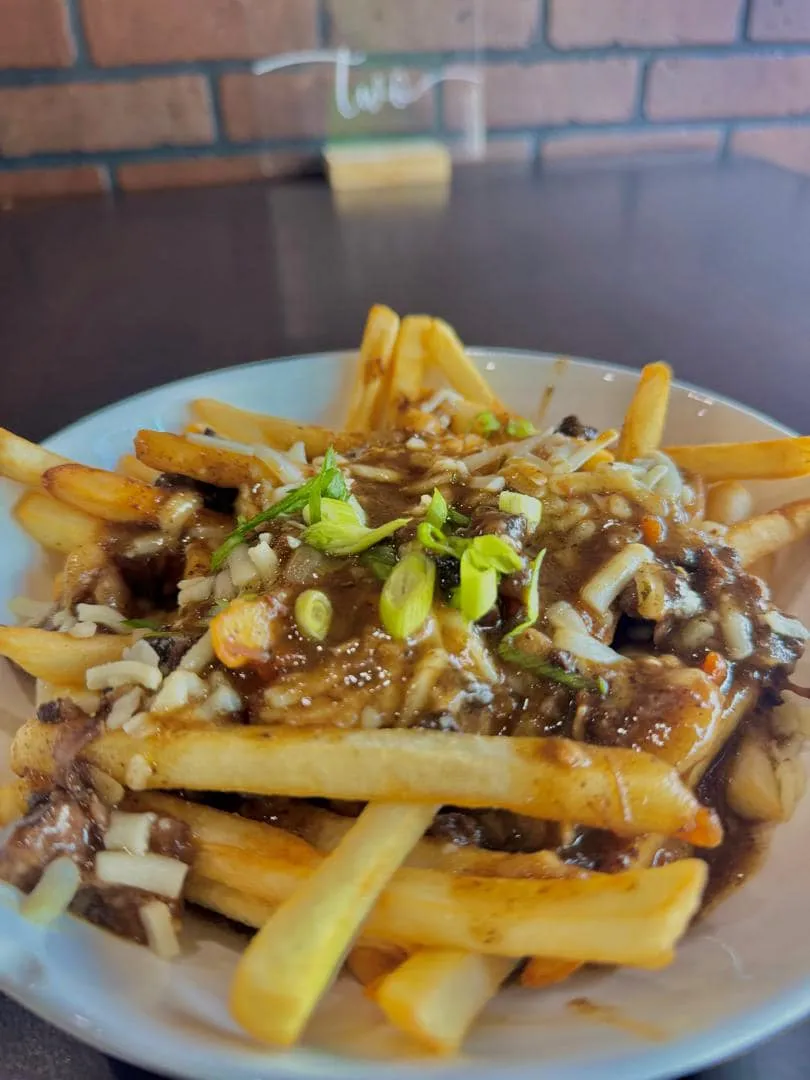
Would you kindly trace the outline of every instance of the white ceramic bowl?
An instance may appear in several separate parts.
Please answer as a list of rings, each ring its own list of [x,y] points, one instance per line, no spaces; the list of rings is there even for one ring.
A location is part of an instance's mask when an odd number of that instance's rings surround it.
[[[67,916],[45,932],[18,917],[13,890],[0,886],[0,988],[46,1019],[103,1050],[155,1070],[197,1080],[305,1080],[376,1080],[380,1077],[506,1077],[539,1080],[637,1080],[680,1075],[742,1050],[810,1011],[810,934],[806,933],[810,867],[807,843],[810,800],[806,800],[792,822],[778,830],[769,859],[759,875],[689,934],[671,968],[659,972],[621,971],[583,974],[549,991],[506,990],[489,1006],[459,1059],[442,1062],[420,1054],[390,1030],[354,983],[343,979],[321,1006],[300,1049],[278,1054],[252,1043],[227,1016],[226,991],[241,943],[236,935],[199,920],[187,931],[183,959],[168,965],[143,950]],[[190,398],[207,396],[296,419],[339,423],[354,358],[350,353],[256,364],[203,375],[144,393],[78,422],[48,442],[54,449],[87,463],[111,467],[140,427],[177,428]],[[543,355],[479,349],[474,353],[499,392],[521,415],[535,415],[545,385],[556,385],[548,420],[573,412],[599,427],[619,424],[637,378],[634,372],[583,361],[560,362]],[[741,406],[682,385],[673,390],[666,440],[688,442],[753,439],[788,433],[782,427]],[[0,605],[31,586],[31,569],[43,559],[7,515],[16,494],[9,483],[0,490]],[[810,595],[803,582],[807,548],[780,557],[775,596],[788,610],[809,621]],[[7,664],[0,667],[0,761],[5,761],[7,736],[30,708],[28,688]],[[806,481],[758,485],[759,505],[772,505],[810,492]],[[568,1007],[576,996],[610,1008],[596,1021]]]

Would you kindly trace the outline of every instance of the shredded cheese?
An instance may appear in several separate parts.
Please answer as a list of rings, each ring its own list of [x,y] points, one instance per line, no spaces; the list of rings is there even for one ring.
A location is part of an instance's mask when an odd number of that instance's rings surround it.
[[[189,867],[180,860],[153,853],[141,855],[130,854],[124,851],[114,851],[106,850],[98,853],[95,860],[95,875],[102,883],[129,886],[172,899],[179,899]]]
[[[147,854],[150,847],[150,839],[153,826],[158,817],[154,812],[136,813],[130,813],[116,810],[111,813],[110,823],[104,837],[105,849],[122,851],[138,856]]]
[[[139,913],[150,949],[161,959],[168,960],[175,958],[180,952],[180,946],[175,930],[171,912],[167,904],[158,900],[152,900],[141,906]]]
[[[42,925],[47,925],[53,922],[69,908],[80,886],[81,876],[78,866],[67,856],[60,856],[46,867],[39,881],[33,890],[21,903],[20,912],[29,921]]]
[[[159,669],[143,662],[132,660],[121,660],[99,665],[88,669],[86,673],[86,687],[91,690],[98,690],[108,688],[115,688],[137,684],[141,685],[150,690],[157,690],[161,683],[162,677]]]

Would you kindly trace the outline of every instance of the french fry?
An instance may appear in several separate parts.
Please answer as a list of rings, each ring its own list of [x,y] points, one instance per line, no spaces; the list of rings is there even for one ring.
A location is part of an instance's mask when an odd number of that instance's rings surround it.
[[[29,785],[24,780],[17,780],[4,785],[0,786],[0,829],[20,818],[26,811],[29,792]]]
[[[133,454],[129,453],[122,455],[119,459],[117,466],[117,471],[121,474],[148,484],[154,484],[160,475],[159,471],[150,467],[142,462]]]
[[[255,897],[249,893],[240,891],[220,882],[209,879],[192,870],[187,879],[184,890],[185,898],[191,903],[198,905],[244,926],[257,929],[264,925],[278,906]]]
[[[14,509],[14,517],[26,533],[48,550],[66,554],[86,544],[98,542],[104,532],[104,525],[99,519],[57,500],[43,492],[34,490],[26,492],[17,503]]]
[[[359,352],[358,371],[355,381],[346,426],[350,431],[364,431],[373,429],[381,420],[385,403],[382,399],[382,392],[386,382],[400,323],[399,318],[394,311],[383,305],[374,305],[369,312]]]
[[[132,637],[125,635],[98,635],[88,638],[75,638],[67,634],[35,628],[8,626],[0,626],[0,656],[5,656],[29,674],[50,683],[84,686],[86,668],[120,659],[124,649],[133,643]],[[46,767],[43,771],[48,774],[51,767]]]
[[[657,362],[645,366],[642,371],[631,402],[626,413],[616,454],[619,460],[630,461],[647,455],[660,447],[666,418],[672,374],[670,367],[666,363]]]
[[[413,401],[417,399],[424,384],[424,373],[427,350],[427,337],[432,321],[429,316],[413,315],[402,319],[397,337],[389,370],[389,378],[385,394],[387,409],[387,418],[389,422],[395,418],[397,409],[404,401]]]
[[[520,985],[529,988],[543,988],[567,980],[582,964],[569,961],[540,957],[533,957],[527,963],[520,975]]]
[[[350,951],[346,960],[346,966],[355,979],[370,992],[379,981],[387,976],[409,957],[407,951],[398,946],[382,942],[367,942],[359,941]]]
[[[191,403],[191,412],[204,427],[210,427],[218,436],[237,441],[266,446],[285,451],[297,442],[303,442],[309,459],[322,456],[331,445],[340,452],[363,443],[365,437],[361,434],[348,432],[336,432],[320,426],[301,424],[285,419],[244,410],[213,399],[198,399]]]
[[[660,967],[671,961],[673,949],[698,907],[708,871],[705,861],[687,858],[655,869],[634,869],[615,874],[583,874],[578,877],[547,879],[509,879],[447,874],[437,871],[400,868],[380,896],[365,924],[364,935],[405,947],[453,948],[473,953],[513,957],[541,956],[581,963],[618,963],[642,967]],[[198,842],[194,873],[274,905],[303,892],[303,883],[317,877],[311,869],[263,855],[261,851]]]
[[[480,373],[466,353],[460,340],[452,327],[441,319],[433,319],[427,337],[429,359],[441,370],[454,389],[465,398],[480,405],[481,409],[496,412],[504,412],[504,405],[491,389],[487,381]]]
[[[810,437],[786,437],[781,439],[742,443],[726,443],[667,447],[664,452],[680,467],[700,475],[705,482],[712,483],[716,481],[754,479],[774,479],[800,477],[810,474]]]
[[[242,792],[370,801],[396,801],[476,807],[498,807],[548,820],[573,821],[625,835],[653,832],[679,836],[699,846],[716,846],[722,834],[717,818],[682,783],[676,770],[649,754],[626,749],[591,746],[557,738],[510,738],[442,733],[416,729],[386,729],[363,731],[268,728],[235,725],[177,729],[170,738],[157,734],[134,740],[121,731],[109,732],[83,749],[87,759],[121,781],[134,754],[144,755],[152,769],[145,787]],[[47,772],[52,738],[47,726],[23,725],[15,737],[11,755],[30,759],[29,766]],[[0,654],[7,650],[0,635]]]
[[[165,432],[142,430],[136,435],[135,444],[137,457],[140,462],[160,472],[175,473],[221,487],[236,488],[245,483],[252,483],[264,477],[279,481],[277,470],[257,456],[241,453],[212,444],[208,445],[192,442],[181,436]]]
[[[414,847],[404,865],[413,867],[442,870],[451,873],[467,873],[479,876],[490,876],[522,878],[558,876],[565,872],[565,866],[549,851],[517,853],[485,849],[471,844],[461,845],[426,836]],[[320,852],[332,851],[351,827],[354,819],[305,802],[300,802],[285,810],[277,811],[275,818],[280,826],[300,836]]]
[[[368,806],[339,846],[292,896],[281,905],[255,937],[239,961],[231,990],[230,1009],[236,1020],[255,1037],[268,1042],[288,1047],[298,1039],[316,1004],[337,973],[347,949],[385,885],[431,822],[436,807],[381,803]]]
[[[390,974],[376,982],[370,989],[369,994],[393,1025],[405,1032],[436,1053],[447,1054],[455,1052],[461,1044],[472,1023],[514,968],[517,961],[513,958],[468,953],[453,949],[423,949],[416,952]]]
[[[30,486],[38,486],[44,473],[55,466],[67,463],[68,459],[47,450],[37,444],[28,441],[3,428],[0,428],[0,475]]]
[[[762,558],[773,554],[789,544],[810,534],[810,499],[803,499],[785,505],[769,512],[755,516],[730,527],[726,535],[726,543],[737,550],[743,566],[749,566]]]
[[[136,480],[114,473],[77,464],[66,464],[51,468],[43,475],[43,484],[47,491],[59,500],[98,518],[111,522],[157,524],[164,495],[160,490]]]

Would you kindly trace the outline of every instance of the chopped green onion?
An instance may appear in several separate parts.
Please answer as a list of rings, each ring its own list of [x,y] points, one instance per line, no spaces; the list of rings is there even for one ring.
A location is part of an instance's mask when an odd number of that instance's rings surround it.
[[[237,547],[258,527],[276,518],[294,513],[309,506],[313,491],[318,490],[322,496],[344,501],[348,498],[348,490],[345,480],[336,465],[336,455],[333,448],[329,447],[325,454],[319,473],[288,494],[278,502],[250,519],[238,521],[237,527],[213,553],[211,561],[211,570],[219,570],[233,551]]]
[[[471,541],[471,549],[474,553],[477,565],[482,568],[491,568],[501,574],[508,574],[516,572],[522,569],[524,564],[521,557],[513,546],[503,537],[488,534],[476,537]]]
[[[419,630],[429,616],[432,605],[436,571],[434,561],[420,552],[411,552],[396,565],[384,585],[380,598],[379,609],[383,626],[393,638],[406,639]]]
[[[530,528],[534,530],[540,522],[542,514],[542,505],[539,499],[532,496],[506,490],[500,493],[498,505],[500,510],[505,513],[521,515],[526,519]]]
[[[447,536],[437,527],[428,521],[422,521],[417,528],[417,540],[425,548],[438,554],[452,556],[459,559],[471,541],[462,538]]]
[[[383,582],[387,580],[397,562],[397,552],[391,545],[380,544],[362,553],[361,562],[370,569],[377,579]]]
[[[435,487],[425,515],[425,521],[439,529],[443,527],[448,517],[449,510],[447,502],[441,492]]]
[[[480,564],[472,547],[469,547],[462,556],[460,566],[460,589],[459,598],[461,613],[473,623],[483,617],[494,605],[497,599],[498,575],[494,567]]]
[[[537,676],[560,684],[572,690],[587,690],[605,696],[609,688],[606,680],[600,676],[594,679],[575,673],[569,672],[559,666],[543,660],[517,647],[510,636],[502,640],[498,649],[501,658]]]
[[[358,515],[358,508],[349,501],[343,501],[323,496],[321,504],[321,520],[330,524],[350,528],[360,527],[365,528],[365,524]]]
[[[511,437],[522,439],[536,433],[537,430],[532,422],[525,418],[515,417],[508,420],[506,426],[506,433]]]
[[[532,562],[531,575],[524,597],[526,612],[526,618],[510,633],[509,638],[513,638],[535,624],[540,614],[540,602],[539,583],[540,571],[547,549],[542,549]]]
[[[322,506],[322,493],[320,487],[316,485],[313,489],[310,495],[308,506],[303,509],[302,516],[310,523],[316,523],[321,520]]]
[[[328,596],[320,590],[308,589],[301,593],[296,599],[294,613],[297,626],[303,635],[313,641],[320,642],[326,638],[331,624],[333,611],[331,602]]]
[[[141,618],[131,618],[122,621],[121,626],[131,629],[145,629],[155,631],[160,630],[162,626],[161,622],[155,619]]]
[[[448,515],[447,520],[449,524],[459,526],[468,526],[471,522],[471,518],[461,512],[450,506],[448,510]]]
[[[496,415],[491,411],[485,411],[480,413],[474,418],[473,425],[473,430],[477,433],[486,437],[496,433],[501,430],[501,424]]]
[[[374,529],[370,529],[358,523],[352,511],[353,524],[341,521],[330,521],[324,516],[320,522],[308,526],[301,535],[301,541],[327,554],[337,556],[346,556],[362,552],[390,536],[409,522],[411,518],[396,518]],[[323,500],[322,507],[326,506],[328,500]]]

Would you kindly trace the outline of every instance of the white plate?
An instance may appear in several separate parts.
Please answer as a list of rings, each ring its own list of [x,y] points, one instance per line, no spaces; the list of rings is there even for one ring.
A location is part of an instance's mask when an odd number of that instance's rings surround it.
[[[740,1051],[810,1011],[810,934],[806,933],[810,867],[806,837],[810,800],[805,801],[793,822],[779,830],[766,866],[753,881],[689,934],[673,966],[660,972],[621,971],[582,975],[555,989],[535,992],[513,989],[500,994],[477,1024],[462,1057],[445,1063],[419,1054],[389,1029],[352,981],[344,980],[330,993],[308,1031],[305,1046],[288,1053],[274,1053],[252,1043],[228,1018],[225,996],[240,944],[237,937],[200,920],[186,933],[184,958],[168,965],[145,951],[67,916],[46,933],[26,923],[17,914],[11,889],[0,890],[0,988],[44,1018],[103,1050],[155,1070],[197,1080],[308,1078],[375,1080],[380,1077],[530,1077],[534,1080],[636,1080],[679,1075]],[[74,424],[47,444],[64,454],[92,464],[111,467],[140,427],[177,428],[188,400],[203,395],[301,420],[339,422],[354,357],[343,354],[258,364],[207,374],[139,395]],[[560,364],[550,356],[500,351],[476,351],[496,389],[522,414],[535,415],[545,385],[557,385],[548,419],[575,412],[599,427],[616,426],[630,398],[636,373],[583,361]],[[682,386],[673,391],[667,439],[681,442],[760,438],[787,432],[777,424],[731,402]],[[23,588],[40,556],[7,515],[15,494],[10,483],[0,491],[0,606]],[[781,558],[776,597],[793,613],[810,620],[810,595],[803,588],[802,551]],[[29,708],[23,681],[5,664],[0,669],[0,693],[5,711],[0,726],[10,733]],[[757,494],[771,505],[809,492],[806,483],[763,484]],[[614,1024],[588,1019],[567,1006],[574,996],[613,1008]]]

